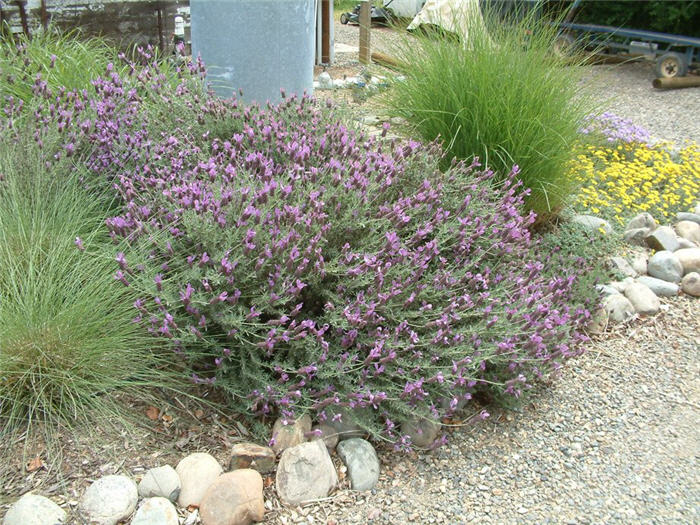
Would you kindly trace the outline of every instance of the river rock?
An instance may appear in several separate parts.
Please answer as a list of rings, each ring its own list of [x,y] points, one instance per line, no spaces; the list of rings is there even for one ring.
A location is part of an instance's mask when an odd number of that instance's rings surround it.
[[[608,258],[610,268],[616,271],[626,277],[636,277],[637,273],[626,259],[618,256]]]
[[[149,469],[144,476],[138,486],[138,490],[139,496],[143,498],[160,497],[166,498],[173,502],[177,501],[181,489],[180,479],[176,471],[169,465]]]
[[[341,408],[329,408],[327,411],[329,415],[324,423],[332,427],[337,432],[339,442],[346,439],[361,437],[365,435],[364,429],[356,422],[356,418],[361,416],[362,412],[358,409],[351,411]]]
[[[700,244],[700,224],[692,221],[681,221],[676,224],[674,228],[678,236],[688,240],[696,244]]]
[[[575,215],[571,220],[585,228],[587,231],[598,234],[602,231],[607,234],[612,233],[613,229],[609,222],[601,218],[590,215]]]
[[[616,294],[620,294],[621,292],[616,288],[610,285],[606,284],[601,284],[603,285],[596,285],[596,289],[602,296],[606,296]]]
[[[275,422],[272,432],[271,446],[275,453],[278,454],[288,448],[293,447],[308,440],[306,436],[311,430],[312,422],[310,417],[307,413],[295,420],[287,420],[279,417]]]
[[[138,499],[138,491],[136,483],[128,477],[120,475],[109,475],[96,480],[87,488],[80,501],[79,508],[83,516],[87,518],[89,523],[100,525],[115,525],[120,521],[130,516],[135,509]]]
[[[429,448],[437,438],[440,430],[440,424],[427,419],[412,418],[402,423],[401,428],[401,434],[409,437],[413,446],[420,448]]]
[[[286,449],[281,456],[276,475],[276,490],[281,499],[288,504],[297,505],[310,501],[326,497],[338,482],[337,474],[325,444],[322,440],[315,440]]]
[[[231,458],[229,466],[229,470],[244,469],[252,469],[262,473],[272,472],[275,467],[275,463],[276,455],[273,449],[252,443],[237,443],[232,446],[231,451]]]
[[[678,248],[678,240],[676,234],[673,229],[667,226],[661,226],[652,231],[645,239],[646,244],[651,248],[655,250],[665,250],[673,252]]]
[[[380,465],[375,450],[369,442],[363,439],[357,438],[352,438],[339,443],[337,450],[339,456],[348,469],[348,473],[352,489],[360,491],[371,490],[377,484],[379,477]]]
[[[637,246],[646,247],[645,237],[652,231],[648,228],[636,228],[625,231],[623,235],[623,239],[629,244]]]
[[[208,453],[194,453],[187,456],[180,461],[175,469],[179,476],[181,483],[181,490],[178,499],[179,506],[185,508],[192,505],[197,506],[200,504],[202,498],[211,484],[216,480],[223,471],[223,469],[216,459]]]
[[[683,274],[683,267],[678,257],[673,253],[669,251],[659,251],[650,257],[648,264],[647,271],[650,276],[670,282],[679,283]]]
[[[647,286],[656,295],[660,297],[672,297],[677,295],[679,291],[679,287],[677,284],[660,279],[645,275],[637,278],[637,282]]]
[[[130,524],[131,525],[179,525],[179,520],[178,515],[175,507],[168,498],[160,497],[150,497],[143,500]]]
[[[322,72],[317,79],[320,89],[333,89],[333,80],[328,72]]]
[[[602,302],[602,305],[605,309],[608,315],[610,321],[617,322],[621,322],[626,321],[634,316],[635,310],[632,304],[624,295],[617,294],[615,295],[610,295],[604,298]]]
[[[3,521],[3,525],[54,525],[64,523],[66,516],[66,512],[55,503],[49,499],[43,496],[31,493],[26,493],[8,509]]]
[[[647,273],[648,255],[646,252],[641,253],[639,252],[635,252],[627,256],[630,265],[638,275],[644,275]]]
[[[643,284],[637,282],[627,287],[624,293],[638,314],[643,315],[655,315],[660,310],[660,303],[659,298],[655,295],[651,289]]]
[[[656,222],[652,215],[646,212],[644,212],[637,215],[628,222],[625,228],[625,232],[626,231],[645,228],[649,230],[654,230],[657,226]]]
[[[620,293],[624,293],[626,287],[635,282],[633,278],[627,277],[621,281],[614,281],[610,282],[607,286],[611,287]]]
[[[201,525],[246,525],[263,520],[265,511],[263,493],[263,481],[259,472],[252,469],[239,469],[232,472],[222,474],[208,489],[201,502],[200,509]]]
[[[698,244],[691,241],[682,237],[678,238],[679,245],[678,249],[694,248],[698,248]]]
[[[677,221],[690,221],[695,223],[700,224],[700,213],[698,213],[696,208],[696,213],[685,212],[681,212],[677,213],[676,218]]]
[[[700,248],[684,248],[686,249],[681,249],[674,252],[674,256],[676,256],[680,263],[683,269],[683,274],[687,274],[693,272],[700,272]]]
[[[311,439],[322,439],[329,451],[333,451],[336,447],[339,441],[338,434],[334,428],[329,425],[325,423],[321,423],[312,429],[312,434],[315,433],[319,434]]]
[[[684,276],[681,282],[681,286],[684,293],[696,297],[700,297],[700,274],[696,272],[691,272]]]

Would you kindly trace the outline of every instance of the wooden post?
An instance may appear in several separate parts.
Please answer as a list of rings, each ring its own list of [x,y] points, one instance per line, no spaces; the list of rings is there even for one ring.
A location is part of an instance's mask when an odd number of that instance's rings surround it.
[[[330,46],[330,29],[333,22],[330,15],[330,0],[321,0],[322,26],[321,60],[323,64],[330,64],[330,57],[331,53]]]
[[[661,89],[676,89],[692,87],[700,87],[700,77],[694,75],[692,76],[664,78],[657,78],[653,80],[652,84],[654,88]]]
[[[369,0],[362,0],[360,3],[360,9],[359,22],[360,26],[359,33],[359,61],[364,64],[370,64],[370,39],[371,17],[371,9]]]
[[[158,2],[156,11],[157,13],[157,29],[158,35],[159,49],[161,53],[165,53],[164,31],[163,24],[163,20],[161,7],[160,2]]]
[[[25,8],[26,0],[16,0],[16,4],[18,7],[23,31],[27,38],[31,38],[26,10]]]
[[[46,4],[46,0],[41,0],[40,9],[40,14],[42,26],[45,32],[48,28],[49,22],[49,19]]]

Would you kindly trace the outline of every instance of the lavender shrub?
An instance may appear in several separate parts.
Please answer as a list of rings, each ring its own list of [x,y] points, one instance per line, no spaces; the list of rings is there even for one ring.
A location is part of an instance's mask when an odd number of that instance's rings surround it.
[[[397,428],[409,416],[437,420],[480,391],[518,397],[538,379],[557,370],[566,359],[579,354],[580,328],[590,314],[573,293],[585,261],[558,266],[556,277],[546,270],[556,262],[538,250],[528,231],[535,215],[521,216],[523,192],[518,190],[517,168],[499,185],[477,165],[454,164],[445,173],[438,170],[438,146],[370,139],[350,131],[309,98],[288,99],[278,106],[248,107],[207,97],[198,82],[201,66],[188,64],[173,97],[156,66],[134,68],[127,79],[113,73],[95,82],[96,93],[50,92],[37,78],[34,115],[37,142],[47,128],[59,127],[67,139],[53,157],[72,156],[91,170],[97,181],[109,181],[120,198],[120,211],[106,222],[113,239],[127,239],[131,249],[117,255],[115,279],[138,291],[135,322],[171,347],[191,369],[194,382],[212,383],[230,393],[235,408],[258,415],[291,417],[307,411],[321,420],[344,413],[368,413],[360,423],[373,434],[404,448],[411,445]],[[4,127],[11,129],[22,108],[9,102]]]

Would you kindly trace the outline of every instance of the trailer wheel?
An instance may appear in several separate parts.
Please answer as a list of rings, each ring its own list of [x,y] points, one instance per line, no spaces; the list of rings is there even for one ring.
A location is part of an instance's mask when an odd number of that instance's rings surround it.
[[[341,24],[346,25],[348,24],[349,20],[347,13],[342,13],[340,16],[340,20]]]
[[[656,62],[655,71],[658,78],[665,78],[682,77],[686,75],[688,70],[688,65],[686,62],[684,57],[678,53],[670,52],[659,57]]]

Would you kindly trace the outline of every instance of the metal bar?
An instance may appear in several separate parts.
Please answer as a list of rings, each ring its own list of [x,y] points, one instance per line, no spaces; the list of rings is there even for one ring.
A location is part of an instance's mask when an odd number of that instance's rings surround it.
[[[686,45],[700,47],[700,38],[689,37],[642,30],[635,30],[591,24],[560,23],[560,27],[590,33],[608,33],[617,36],[666,42],[672,43],[676,45]]]

